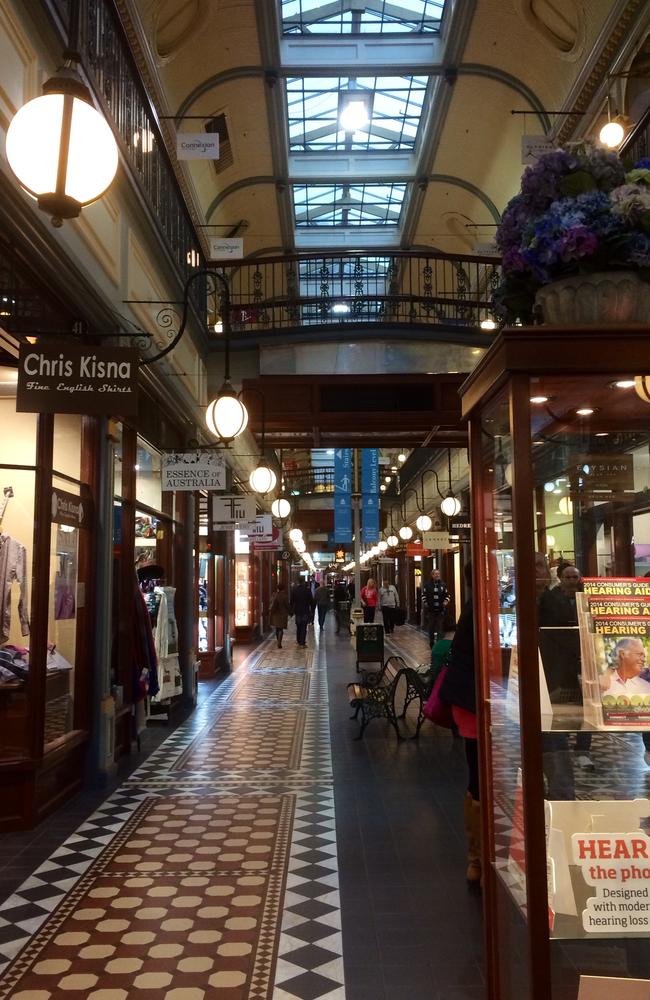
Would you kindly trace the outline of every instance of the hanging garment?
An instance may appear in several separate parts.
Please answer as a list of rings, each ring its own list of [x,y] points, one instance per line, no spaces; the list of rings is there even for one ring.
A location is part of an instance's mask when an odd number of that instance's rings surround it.
[[[134,573],[133,579],[134,593],[134,620],[133,701],[138,702],[148,694],[152,696],[157,695],[159,687],[157,673],[157,658],[148,610]]]
[[[13,583],[18,582],[20,589],[18,608],[18,612],[21,628],[21,635],[29,635],[29,619],[26,611],[27,597],[27,569],[26,550],[23,545],[8,535],[0,534],[0,641],[5,641],[9,636],[11,621],[11,592]]]

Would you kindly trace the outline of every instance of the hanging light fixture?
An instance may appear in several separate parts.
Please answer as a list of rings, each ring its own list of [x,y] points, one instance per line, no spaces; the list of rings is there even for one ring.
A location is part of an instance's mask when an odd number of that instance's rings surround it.
[[[388,547],[396,547],[399,543],[399,538],[393,534],[388,536],[386,540]]]
[[[274,517],[279,520],[285,520],[291,514],[292,508],[290,501],[284,497],[280,497],[272,502],[271,511]]]
[[[264,495],[270,492],[275,488],[277,481],[277,477],[275,472],[270,466],[265,458],[261,458],[257,466],[251,473],[249,479],[249,483],[252,489],[259,494]]]
[[[451,452],[448,447],[448,469],[449,487],[446,495],[442,501],[441,506],[441,510],[444,515],[451,518],[456,516],[461,511],[461,503],[455,495],[452,488]]]
[[[402,540],[408,540],[413,536],[413,532],[410,526],[405,525],[400,528],[398,534]]]
[[[105,193],[114,178],[118,163],[117,145],[111,127],[102,115],[95,109],[90,91],[77,69],[80,59],[81,0],[72,3],[68,47],[64,52],[65,64],[43,85],[43,95],[28,102],[16,113],[7,130],[6,151],[9,166],[24,190],[36,199],[41,209],[51,215],[53,226],[60,227],[64,220],[78,217],[83,207],[95,201]]]
[[[228,374],[219,390],[217,397],[208,404],[205,417],[208,430],[215,436],[228,443],[241,434],[245,429],[248,423],[248,411],[236,392]]]
[[[378,543],[378,547],[381,552],[383,552],[387,550],[388,546],[388,542],[382,539]]]
[[[303,537],[303,533],[301,529],[297,527],[295,527],[290,530],[289,534],[289,538],[294,542],[301,540]]]
[[[418,517],[416,521],[416,526],[418,530],[422,532],[429,531],[432,526],[432,521],[431,517],[425,514]]]
[[[602,127],[599,134],[599,140],[607,149],[617,149],[621,144],[625,136],[625,128],[623,123],[627,120],[621,115],[616,115],[612,120],[611,113],[610,95],[608,91],[606,100],[607,116],[607,122]]]

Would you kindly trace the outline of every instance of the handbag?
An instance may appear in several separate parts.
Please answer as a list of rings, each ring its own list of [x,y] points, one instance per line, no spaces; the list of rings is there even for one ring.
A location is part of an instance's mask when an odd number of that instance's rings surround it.
[[[446,728],[452,728],[453,722],[453,718],[451,706],[447,703],[441,700],[439,693],[447,673],[448,668],[445,664],[438,674],[435,681],[431,692],[423,708],[423,712],[424,716],[436,725]]]

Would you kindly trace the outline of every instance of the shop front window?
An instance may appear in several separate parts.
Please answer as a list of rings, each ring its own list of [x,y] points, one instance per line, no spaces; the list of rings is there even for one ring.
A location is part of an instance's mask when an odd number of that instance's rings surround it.
[[[160,453],[145,442],[142,438],[138,437],[137,441],[136,462],[135,468],[136,474],[136,500],[144,506],[158,510],[162,510],[161,459]]]

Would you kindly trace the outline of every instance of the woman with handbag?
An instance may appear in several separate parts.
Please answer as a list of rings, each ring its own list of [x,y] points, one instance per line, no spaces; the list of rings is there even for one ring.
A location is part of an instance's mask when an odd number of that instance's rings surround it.
[[[277,644],[277,648],[282,648],[282,642],[283,632],[287,627],[290,610],[290,605],[288,596],[284,585],[279,584],[270,604],[270,623],[275,629]]]
[[[375,618],[375,612],[378,602],[378,591],[374,579],[369,578],[365,586],[361,589],[360,596],[361,602],[363,609],[363,617],[364,623],[373,623]]]
[[[449,655],[449,662],[438,691],[440,700],[450,706],[453,721],[464,740],[468,772],[468,785],[465,799],[464,814],[468,853],[467,880],[473,883],[480,882],[482,869],[481,852],[481,819],[479,787],[478,740],[476,709],[475,665],[474,656],[474,617],[471,593],[460,615]],[[472,577],[471,563],[467,563],[464,570],[467,587],[471,588]]]

